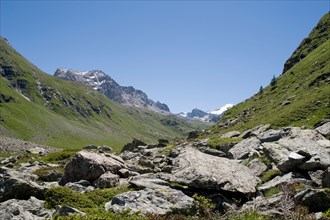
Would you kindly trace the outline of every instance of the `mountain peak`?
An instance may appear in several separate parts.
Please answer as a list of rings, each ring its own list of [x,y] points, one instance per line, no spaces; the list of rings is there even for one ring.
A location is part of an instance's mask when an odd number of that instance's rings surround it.
[[[57,68],[54,74],[54,76],[65,80],[83,83],[102,93],[106,96],[112,100],[116,102],[124,105],[133,106],[150,110],[157,112],[164,113],[169,113],[170,111],[167,105],[163,103],[157,102],[152,101],[154,100],[149,99],[147,95],[142,91],[138,90],[131,86],[121,86],[107,74],[100,70],[80,71],[62,68]]]

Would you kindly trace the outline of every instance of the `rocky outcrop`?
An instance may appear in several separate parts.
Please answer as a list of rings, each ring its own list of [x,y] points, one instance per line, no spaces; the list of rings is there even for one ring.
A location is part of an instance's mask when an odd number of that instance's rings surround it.
[[[46,187],[41,186],[35,182],[37,180],[37,176],[30,173],[24,172],[20,172],[12,169],[0,168],[0,203],[9,199],[28,199],[32,196],[42,199],[44,198],[44,194]]]
[[[52,211],[44,208],[44,201],[39,200],[35,197],[31,197],[27,200],[23,200],[11,199],[4,202],[0,203],[0,219],[5,220],[19,219],[30,220],[37,220],[50,219],[52,216]]]
[[[119,170],[126,167],[123,160],[119,157],[111,154],[104,154],[96,153],[85,151],[80,151],[74,155],[65,167],[65,171],[60,183],[62,186],[68,182],[75,182],[81,180],[86,180],[92,183],[96,180],[103,174],[108,171],[114,174],[117,174]]]
[[[193,201],[194,201],[191,197],[187,196],[180,191],[172,189],[168,187],[157,189],[146,189],[138,191],[128,192],[121,194],[117,195],[109,202],[105,204],[106,211],[113,210],[111,211],[118,212],[129,211],[130,213],[134,213],[139,212],[143,214],[152,213],[162,215],[173,213],[185,213],[189,211],[193,206]]]
[[[203,153],[190,146],[186,146],[180,149],[180,153],[173,161],[174,168],[172,172],[171,181],[194,188],[213,190],[222,190],[232,192],[237,192],[245,194],[254,193],[256,190],[257,180],[253,173],[246,167],[233,160],[214,156]]]
[[[231,158],[236,159],[244,159],[248,157],[250,153],[252,153],[258,149],[261,145],[261,141],[255,137],[251,137],[251,138],[246,139],[233,146],[228,152],[228,156],[229,154]]]

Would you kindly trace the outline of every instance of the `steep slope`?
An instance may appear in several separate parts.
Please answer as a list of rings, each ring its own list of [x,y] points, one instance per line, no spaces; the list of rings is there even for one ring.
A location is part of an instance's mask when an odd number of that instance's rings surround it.
[[[313,30],[309,36],[313,36],[309,44],[304,40],[297,49],[289,60],[291,60],[298,54],[304,54],[299,62],[291,62],[291,68],[288,67],[288,61],[285,65],[288,70],[277,78],[273,78],[269,86],[262,90],[257,94],[228,110],[223,117],[212,130],[216,132],[223,132],[231,130],[242,130],[251,128],[260,124],[270,123],[272,127],[291,126],[313,126],[321,119],[330,118],[330,55],[329,50],[330,42],[329,38],[330,21],[328,12]],[[318,39],[318,43],[314,43]]]
[[[112,100],[118,103],[130,106],[133,106],[150,110],[162,113],[171,113],[167,105],[159,102],[155,102],[149,98],[142,90],[138,90],[131,86],[121,86],[113,79],[110,76],[99,70],[93,70],[84,72],[59,68],[58,68],[53,76],[75,82],[80,82],[90,86],[94,89],[100,92]]]
[[[5,39],[0,38],[0,133],[19,138],[53,146],[66,147],[75,147],[88,144],[106,144],[118,148],[133,138],[139,138],[147,142],[155,141],[159,138],[181,137],[188,131],[196,128],[185,122],[169,115],[163,115],[150,111],[120,105],[110,100],[90,87],[82,84],[69,82],[46,74],[29,62],[11,47]]]

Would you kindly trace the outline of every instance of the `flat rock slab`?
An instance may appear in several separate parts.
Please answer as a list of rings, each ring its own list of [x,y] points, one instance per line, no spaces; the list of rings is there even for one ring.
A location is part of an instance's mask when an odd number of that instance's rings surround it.
[[[203,153],[188,145],[180,149],[180,153],[173,161],[174,168],[172,172],[171,181],[194,188],[213,190],[223,190],[233,192],[237,192],[246,194],[255,192],[258,181],[254,174],[245,166],[241,165],[237,161],[224,158],[218,157]]]
[[[138,191],[132,191],[117,195],[109,202],[105,204],[106,211],[111,210],[115,212],[121,212],[128,211],[133,214],[133,213],[140,212],[143,214],[152,213],[160,215],[164,215],[172,213],[184,213],[189,211],[193,206],[193,199],[187,196],[180,191],[172,189],[168,187],[167,188],[153,189],[146,189]]]

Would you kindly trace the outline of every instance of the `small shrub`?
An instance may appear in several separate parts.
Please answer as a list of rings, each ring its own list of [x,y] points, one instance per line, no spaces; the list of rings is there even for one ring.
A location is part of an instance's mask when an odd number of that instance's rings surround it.
[[[194,203],[196,210],[198,216],[204,216],[208,218],[212,218],[211,217],[216,206],[214,203],[212,203],[211,199],[209,199],[205,197],[200,195],[194,194],[193,197],[195,199]]]
[[[47,163],[57,163],[62,161],[67,162],[70,158],[72,156],[75,154],[77,150],[63,150],[59,151],[56,151],[48,153],[48,154],[41,158],[39,159]]]
[[[247,211],[241,214],[230,216],[226,219],[231,220],[266,220],[270,219],[266,216],[259,213],[255,211]]]
[[[273,187],[271,188],[266,190],[264,194],[265,197],[268,198],[281,192],[283,191],[278,187]]]
[[[325,212],[324,211],[323,216],[329,218],[330,218],[330,208]]]
[[[217,148],[218,146],[225,145],[232,145],[236,144],[244,139],[235,137],[233,138],[212,138],[208,141],[208,145],[213,148]]]
[[[67,205],[78,209],[87,208],[97,208],[96,204],[85,195],[75,191],[67,187],[55,187],[48,189],[45,193],[45,198],[46,204],[45,202],[45,207],[50,209],[54,208],[58,205]]]
[[[263,183],[267,182],[272,179],[276,176],[280,174],[281,172],[279,170],[271,169],[273,170],[269,170],[264,173],[261,178],[262,182]]]

